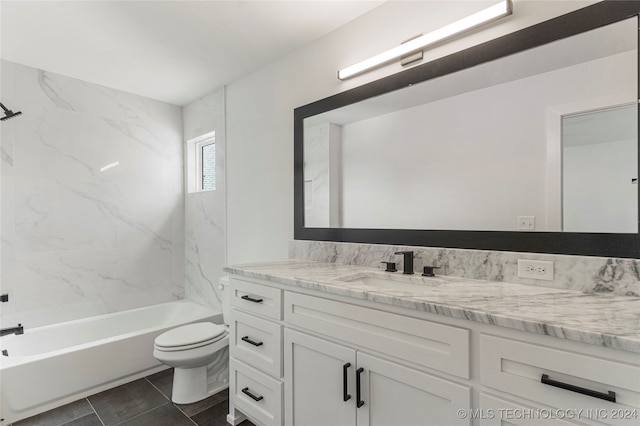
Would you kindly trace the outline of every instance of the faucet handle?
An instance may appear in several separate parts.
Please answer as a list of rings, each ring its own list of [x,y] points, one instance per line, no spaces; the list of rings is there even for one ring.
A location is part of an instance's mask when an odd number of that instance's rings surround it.
[[[386,265],[385,273],[386,272],[395,272],[397,271],[395,262],[389,262],[383,261],[379,263],[387,264]]]
[[[422,276],[433,277],[435,276],[434,269],[438,269],[441,267],[431,266],[424,266]]]

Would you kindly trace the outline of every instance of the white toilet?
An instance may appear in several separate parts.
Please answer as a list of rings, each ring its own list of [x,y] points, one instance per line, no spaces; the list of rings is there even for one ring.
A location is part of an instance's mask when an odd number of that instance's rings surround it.
[[[174,368],[174,373],[172,395],[172,401],[179,404],[186,404],[200,401],[222,389],[218,386],[210,386],[207,366],[219,356],[219,352],[225,350],[228,346],[228,326],[207,322],[184,325],[160,334],[155,340],[153,356],[161,362]],[[225,287],[228,282],[224,277],[221,281],[223,321],[227,321],[229,313],[229,291]]]

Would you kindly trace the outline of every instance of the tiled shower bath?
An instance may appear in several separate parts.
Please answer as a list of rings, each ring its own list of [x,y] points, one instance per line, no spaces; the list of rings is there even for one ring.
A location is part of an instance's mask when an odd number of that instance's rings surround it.
[[[2,103],[23,113],[1,124],[0,192],[1,290],[10,296],[0,315],[4,326],[20,322],[25,329],[184,298],[184,224],[182,116],[180,107],[8,61],[1,60]]]

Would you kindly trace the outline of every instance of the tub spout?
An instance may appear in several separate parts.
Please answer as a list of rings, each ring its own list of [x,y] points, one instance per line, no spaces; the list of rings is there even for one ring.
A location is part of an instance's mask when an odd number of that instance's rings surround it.
[[[23,326],[20,324],[17,325],[19,326],[0,329],[0,336],[3,336],[11,334],[19,335],[24,333]]]

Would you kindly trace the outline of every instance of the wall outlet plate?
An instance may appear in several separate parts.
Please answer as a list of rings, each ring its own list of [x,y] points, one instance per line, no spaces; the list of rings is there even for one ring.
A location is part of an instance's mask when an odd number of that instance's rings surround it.
[[[551,261],[542,261],[532,260],[518,259],[518,278],[525,278],[552,281],[554,278],[554,263]]]
[[[535,216],[518,216],[518,230],[526,230],[528,231],[535,230]]]

